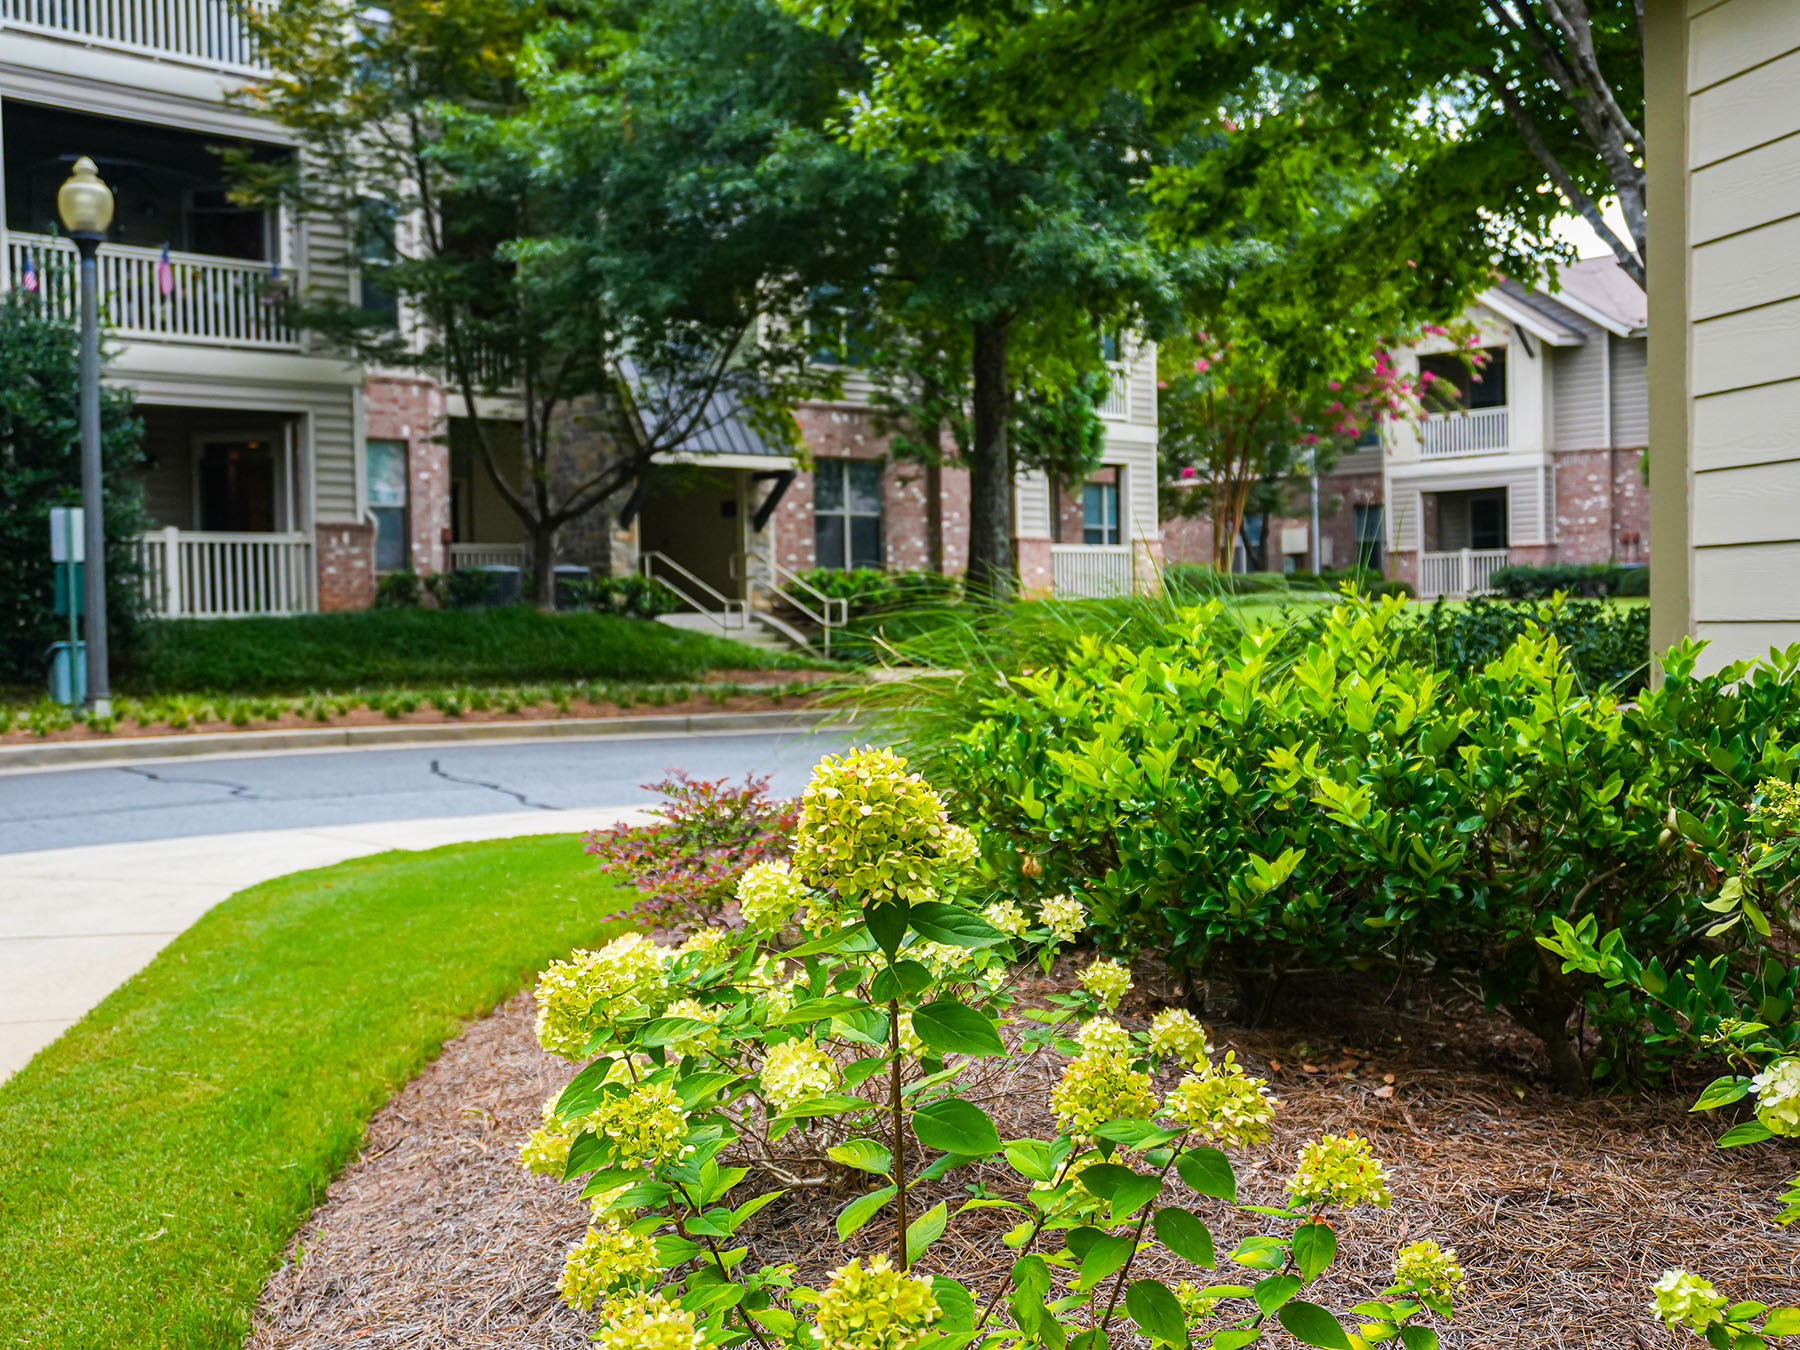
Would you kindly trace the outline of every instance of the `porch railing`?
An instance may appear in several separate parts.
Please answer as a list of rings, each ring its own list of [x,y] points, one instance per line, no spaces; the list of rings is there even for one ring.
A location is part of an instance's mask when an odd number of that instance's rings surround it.
[[[0,0],[0,21],[7,27],[61,37],[133,53],[249,72],[262,69],[235,0]]]
[[[1132,549],[1129,545],[1110,546],[1092,545],[1052,545],[1052,586],[1054,594],[1078,598],[1100,598],[1130,593],[1134,587],[1135,579]]]
[[[139,536],[136,545],[145,602],[151,613],[163,617],[230,617],[305,613],[317,609],[313,538],[305,533],[195,532],[170,527]]]
[[[116,337],[296,351],[301,346],[299,334],[285,322],[272,287],[270,264],[184,253],[170,253],[173,286],[165,295],[158,273],[161,250],[108,243],[98,251],[98,284],[104,322]],[[7,278],[14,292],[26,287],[29,274],[46,308],[62,318],[75,319],[78,304],[75,250],[70,240],[13,232],[7,242]]]
[[[1493,572],[1509,564],[1510,550],[1463,550],[1448,552],[1428,552],[1420,554],[1420,599],[1444,597],[1461,599],[1473,594],[1491,593]]]
[[[1428,415],[1422,426],[1421,458],[1430,459],[1506,451],[1509,444],[1509,420],[1507,407]]]
[[[1130,414],[1129,382],[1131,369],[1125,363],[1109,363],[1108,371],[1110,383],[1107,397],[1096,407],[1097,414],[1104,420],[1129,420]]]
[[[453,569],[485,567],[526,567],[529,547],[522,543],[451,543],[450,548],[450,564]]]

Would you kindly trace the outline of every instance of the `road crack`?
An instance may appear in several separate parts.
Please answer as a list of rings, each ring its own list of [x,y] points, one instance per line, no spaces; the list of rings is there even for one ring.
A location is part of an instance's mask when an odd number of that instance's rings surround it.
[[[532,800],[524,793],[499,783],[459,776],[442,769],[440,760],[433,758],[430,762],[430,771],[436,776],[453,783],[487,789],[511,797],[523,806],[544,811],[556,811],[561,809],[553,805]]]

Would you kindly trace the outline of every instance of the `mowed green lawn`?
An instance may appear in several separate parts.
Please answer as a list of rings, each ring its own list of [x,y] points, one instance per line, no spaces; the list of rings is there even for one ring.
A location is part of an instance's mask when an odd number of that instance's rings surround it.
[[[459,1028],[526,984],[547,961],[623,929],[607,917],[629,899],[599,879],[575,836],[555,836],[381,855],[274,880],[225,900],[0,1090],[0,1345],[52,1350],[240,1347],[261,1287],[334,1174],[354,1156],[369,1116],[424,1066]]]

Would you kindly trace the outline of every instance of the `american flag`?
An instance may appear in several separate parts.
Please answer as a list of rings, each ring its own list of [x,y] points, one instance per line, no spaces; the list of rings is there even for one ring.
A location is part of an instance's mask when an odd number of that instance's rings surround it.
[[[175,278],[172,263],[170,246],[165,242],[156,266],[156,273],[159,291],[162,296],[169,296],[175,288]]]
[[[36,292],[39,288],[39,281],[34,256],[27,253],[24,264],[24,269],[21,281],[22,288],[27,292]]]

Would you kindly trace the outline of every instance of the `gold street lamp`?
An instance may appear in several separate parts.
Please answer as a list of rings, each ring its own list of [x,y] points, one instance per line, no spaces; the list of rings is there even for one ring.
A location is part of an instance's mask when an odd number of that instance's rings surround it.
[[[70,178],[61,185],[57,197],[58,216],[79,252],[80,332],[80,403],[81,479],[85,545],[84,589],[86,672],[86,707],[91,717],[108,717],[111,713],[108,667],[99,373],[97,250],[114,215],[113,193],[99,177],[93,159],[83,156],[76,161]]]

